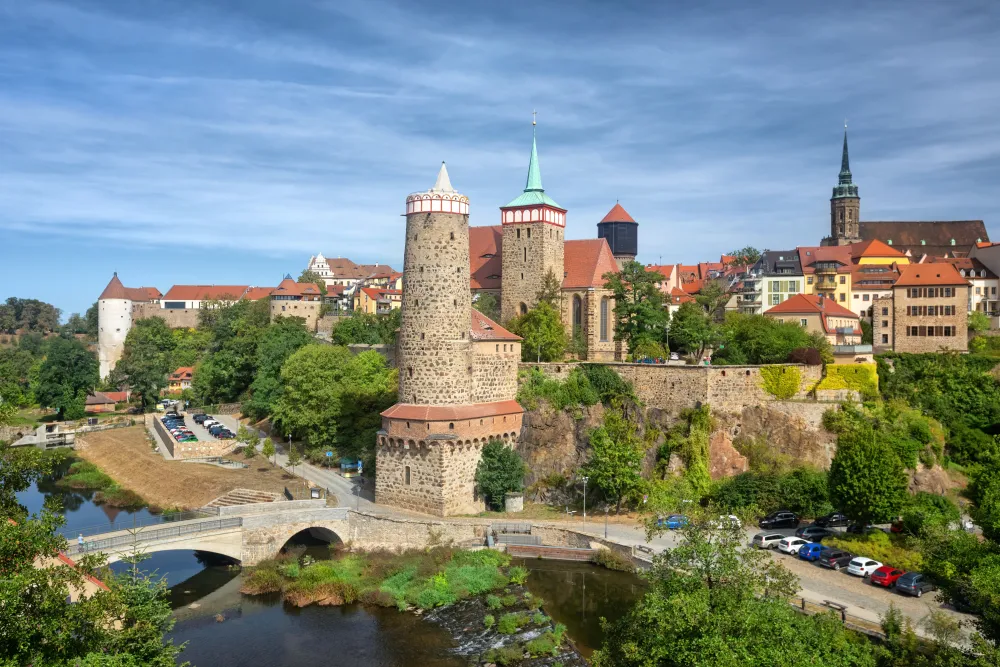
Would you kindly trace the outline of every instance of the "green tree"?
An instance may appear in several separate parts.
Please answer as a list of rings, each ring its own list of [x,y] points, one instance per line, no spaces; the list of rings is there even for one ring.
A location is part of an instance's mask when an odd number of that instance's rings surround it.
[[[733,258],[731,263],[738,265],[754,265],[761,257],[761,251],[750,245],[740,249],[730,251],[727,255]]]
[[[15,297],[9,297],[4,304],[0,304],[0,331],[7,333],[13,333],[17,330],[45,334],[58,330],[61,311],[50,304],[34,299],[23,299]]]
[[[171,331],[162,318],[155,317],[136,321],[128,333],[123,348],[122,356],[111,375],[112,383],[117,385],[130,387],[134,395],[140,396],[144,408],[149,409],[156,403],[162,390],[166,388],[168,375],[175,369],[170,367],[170,361],[175,342]]]
[[[562,359],[567,346],[567,338],[560,314],[556,308],[546,301],[541,301],[526,313],[515,318],[508,323],[508,328],[523,339],[521,345],[522,361],[556,361]]]
[[[711,513],[690,512],[690,523],[680,530],[681,544],[655,556],[652,569],[647,573],[648,590],[628,613],[611,622],[604,621],[605,639],[601,649],[591,658],[594,667],[702,667],[735,666],[768,667],[779,664],[833,667],[875,667],[874,651],[868,640],[845,629],[838,618],[827,614],[801,615],[788,605],[788,599],[799,587],[795,577],[764,551],[744,548],[745,536],[739,526],[716,527],[711,522]]]
[[[87,310],[85,314],[86,324],[86,334],[92,338],[96,338],[99,330],[99,304],[96,300]]]
[[[829,350],[829,343],[822,337],[822,343],[795,322],[781,322],[771,317],[738,313],[728,313],[718,331],[722,346],[713,353],[713,363],[744,364],[773,364],[786,362],[793,351],[802,348],[817,348],[822,356],[824,350]],[[677,319],[675,314],[675,321],[672,325],[671,336]]]
[[[475,295],[472,305],[478,311],[495,322],[499,322],[501,317],[500,304],[495,294],[487,292]]]
[[[364,344],[371,345],[383,344],[394,345],[401,320],[401,309],[396,309],[385,315],[376,315],[355,311],[351,317],[342,319],[334,328],[332,332],[332,342],[338,345]]]
[[[274,465],[274,458],[276,455],[276,449],[274,444],[270,438],[265,438],[263,442],[262,449],[262,453],[265,459],[266,459]]]
[[[195,328],[176,328],[171,330],[173,343],[168,366],[172,371],[180,367],[196,367],[206,355],[212,343],[211,332]]]
[[[95,388],[99,379],[97,359],[86,348],[82,343],[72,338],[58,337],[48,342],[46,356],[40,367],[38,385],[35,391],[35,397],[41,405],[56,409],[62,419],[78,419],[84,415],[84,405],[87,394]]]
[[[636,349],[643,341],[661,342],[665,340],[669,318],[668,313],[664,306],[663,294],[656,285],[665,279],[659,272],[649,271],[638,262],[632,261],[626,263],[620,272],[609,272],[603,276],[605,283],[604,288],[612,291],[614,296],[615,340],[624,342],[630,350]]]
[[[984,332],[990,329],[990,318],[986,313],[977,310],[969,313],[968,318],[968,330],[970,331],[979,333]]]
[[[671,347],[687,354],[695,360],[700,360],[704,355],[707,348],[717,343],[719,339],[719,333],[718,328],[698,303],[687,302],[680,305],[670,320],[669,339]]]
[[[218,302],[204,302],[199,314],[199,329],[210,333],[211,341],[207,354],[196,370],[193,382],[194,393],[202,402],[209,404],[240,400],[249,388],[256,374],[257,346],[264,331],[270,324],[269,304],[266,299],[256,301],[241,301],[228,305]]]
[[[295,472],[295,467],[301,464],[302,460],[301,454],[300,454],[298,449],[294,445],[290,445],[288,452],[288,464],[292,470],[293,476]]]
[[[561,301],[562,287],[562,281],[555,276],[554,272],[551,268],[543,278],[542,286],[536,294],[536,301],[540,303],[545,302],[557,310]]]
[[[641,489],[643,484],[641,470],[644,453],[636,428],[634,420],[630,419],[621,403],[617,400],[605,413],[602,426],[593,430],[590,436],[591,456],[582,471],[603,494],[609,500],[615,502],[616,514],[619,513],[623,498],[635,493]]]
[[[862,333],[861,344],[865,345],[865,344],[869,345],[873,344],[873,330],[872,323],[866,319],[861,319],[860,322]]]
[[[78,313],[72,313],[68,318],[66,323],[63,328],[63,331],[69,334],[87,334],[87,321]]]
[[[490,507],[499,511],[505,507],[505,493],[522,491],[525,471],[525,464],[517,453],[498,439],[491,439],[483,448],[475,475],[475,481],[480,494],[485,497]]]
[[[311,283],[316,285],[322,295],[327,295],[327,290],[325,280],[316,272],[307,269],[302,271],[302,272],[297,280],[298,283]]]
[[[875,522],[884,522],[898,516],[906,500],[907,479],[903,465],[893,447],[877,436],[870,425],[864,424],[838,435],[837,449],[829,471],[829,494],[832,503],[851,519],[863,525]]]
[[[281,368],[287,359],[300,348],[313,342],[313,338],[306,329],[303,318],[289,318],[279,317],[263,333],[257,347],[256,375],[250,386],[250,396],[243,406],[244,413],[257,420],[262,420],[269,416],[275,402],[282,392]]]
[[[711,280],[706,282],[694,297],[696,303],[700,305],[713,322],[721,322],[725,315],[725,306],[732,297],[725,289],[721,280]]]

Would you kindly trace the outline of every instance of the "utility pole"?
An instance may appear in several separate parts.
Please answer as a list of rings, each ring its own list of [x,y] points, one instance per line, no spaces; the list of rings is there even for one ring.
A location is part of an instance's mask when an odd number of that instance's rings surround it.
[[[583,477],[584,488],[583,505],[583,523],[584,531],[586,528],[586,495],[587,483],[589,478],[586,476]]]

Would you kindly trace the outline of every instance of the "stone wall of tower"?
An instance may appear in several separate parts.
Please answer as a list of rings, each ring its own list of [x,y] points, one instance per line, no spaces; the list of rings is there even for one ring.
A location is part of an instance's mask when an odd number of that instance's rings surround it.
[[[108,376],[122,356],[125,339],[131,327],[132,321],[132,301],[127,299],[101,299],[98,303],[98,348],[99,372],[102,379]]]
[[[312,332],[316,331],[320,312],[322,305],[321,301],[289,300],[271,299],[269,305],[271,322],[278,317],[298,317],[304,319],[307,331]]]
[[[473,344],[473,378],[471,402],[475,404],[513,400],[516,399],[518,366],[521,360],[521,341],[478,341]]]
[[[447,405],[469,403],[472,383],[471,342],[471,309],[468,214],[421,212],[407,214],[401,325],[398,338],[399,398],[400,403]]]
[[[501,318],[503,323],[520,314],[522,304],[530,309],[536,302],[536,296],[542,287],[546,274],[551,270],[561,286],[564,275],[564,229],[541,221],[537,222],[508,224],[503,225],[502,248],[502,269]]]
[[[855,197],[831,198],[831,237],[844,244],[860,240],[860,228],[859,224],[860,208],[860,199]]]

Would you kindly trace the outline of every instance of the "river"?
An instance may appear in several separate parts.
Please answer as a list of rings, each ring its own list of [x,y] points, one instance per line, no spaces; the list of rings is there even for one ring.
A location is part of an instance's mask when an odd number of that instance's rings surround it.
[[[311,667],[318,664],[336,667],[464,667],[469,661],[452,653],[455,643],[446,630],[415,615],[391,609],[356,604],[337,607],[310,606],[299,608],[283,604],[278,596],[243,596],[239,591],[242,575],[222,557],[194,551],[171,551],[152,554],[142,567],[164,576],[171,587],[170,601],[178,621],[170,638],[186,647],[181,657],[196,667],[237,667],[259,665],[278,667]],[[518,562],[531,571],[526,587],[545,600],[545,610],[555,621],[564,623],[581,653],[587,656],[601,644],[600,617],[615,618],[624,613],[643,590],[640,578],[587,564],[529,559]],[[132,512],[94,505],[91,492],[63,491],[48,478],[17,497],[32,512],[38,512],[47,496],[62,501],[66,523],[63,532],[69,536],[87,534],[155,518],[145,509]],[[308,549],[313,555],[322,555],[324,548],[313,545]],[[119,563],[112,566],[116,571],[126,566]]]

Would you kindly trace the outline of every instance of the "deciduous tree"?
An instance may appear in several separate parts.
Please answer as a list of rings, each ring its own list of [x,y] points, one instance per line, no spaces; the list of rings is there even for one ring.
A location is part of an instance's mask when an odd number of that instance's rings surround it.
[[[262,449],[261,451],[265,459],[274,464],[274,458],[276,455],[276,449],[273,441],[269,438],[265,438],[263,442]]]
[[[560,314],[551,304],[545,301],[541,301],[526,313],[515,318],[508,323],[509,330],[522,337],[521,349],[523,361],[554,361],[562,359],[567,346],[567,338]]]
[[[632,261],[626,263],[620,272],[609,272],[603,276],[605,283],[604,287],[612,291],[614,296],[615,340],[624,342],[629,350],[636,349],[641,342],[648,340],[661,343],[665,340],[669,318],[668,313],[664,306],[664,297],[657,284],[664,280],[663,275],[655,271],[649,271],[638,262]]]
[[[48,341],[46,356],[40,367],[38,385],[34,395],[41,405],[56,409],[62,419],[78,419],[84,415],[84,405],[87,394],[93,390],[98,381],[98,362],[94,355],[88,351],[83,344],[72,338],[59,337]]]
[[[501,317],[500,304],[496,296],[491,293],[482,293],[476,295],[472,305],[478,311],[495,322],[499,322]]]
[[[123,348],[122,356],[112,373],[111,378],[113,383],[120,386],[128,386],[134,395],[140,396],[145,409],[151,408],[159,398],[160,391],[166,388],[168,376],[174,369],[170,367],[171,354],[175,344],[173,334],[162,318],[155,317],[136,321],[128,333]]]
[[[968,316],[968,327],[969,331],[978,332],[983,332],[989,330],[990,326],[990,318],[984,312],[978,311],[971,311]]]
[[[590,437],[591,457],[582,470],[607,499],[615,503],[617,515],[620,511],[621,503],[624,498],[638,491],[643,485],[641,470],[644,455],[634,421],[630,419],[621,403],[617,401],[605,412],[603,424],[592,431]]]
[[[483,448],[475,476],[475,481],[480,493],[484,496],[491,507],[496,510],[504,509],[506,492],[516,492],[522,490],[525,471],[525,464],[519,455],[511,448],[498,439],[491,439]]]
[[[327,294],[326,281],[317,273],[308,269],[303,271],[297,280],[298,283],[311,283],[316,285],[323,296]]]
[[[907,496],[907,480],[903,464],[893,447],[877,436],[869,424],[861,424],[838,435],[837,449],[828,472],[830,501],[847,516],[862,525],[877,522],[885,522],[899,515]]]
[[[751,245],[740,249],[732,250],[727,254],[733,258],[731,263],[738,265],[753,265],[761,258],[762,252]]]
[[[270,415],[273,405],[282,392],[281,368],[287,359],[300,348],[313,342],[313,338],[306,329],[303,318],[289,318],[279,317],[263,333],[257,348],[256,375],[250,387],[250,399],[244,402],[244,413],[260,421]]]
[[[699,304],[688,302],[680,305],[670,320],[669,339],[672,348],[681,350],[696,360],[700,360],[708,347],[716,344],[719,340],[719,332],[717,327]]]

